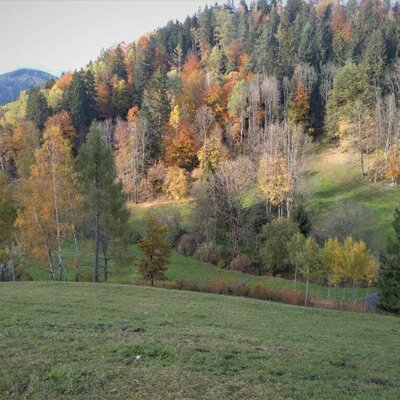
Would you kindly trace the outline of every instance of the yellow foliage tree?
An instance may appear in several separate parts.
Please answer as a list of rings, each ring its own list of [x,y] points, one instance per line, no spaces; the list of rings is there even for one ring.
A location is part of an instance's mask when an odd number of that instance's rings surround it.
[[[170,198],[179,200],[184,198],[188,196],[190,186],[189,181],[188,175],[184,169],[174,166],[169,168],[164,181],[163,188],[164,193]]]
[[[290,183],[288,170],[284,160],[280,157],[273,157],[265,153],[260,159],[259,167],[257,177],[257,184],[258,188],[265,197],[268,203],[274,206],[278,206],[279,216],[280,218],[282,215],[282,205],[287,197],[290,190]]]
[[[30,176],[26,179],[21,188],[21,211],[18,216],[17,223],[23,235],[25,246],[34,258],[47,261],[52,278],[61,280],[66,279],[66,269],[63,257],[62,242],[67,236],[73,234],[77,246],[75,230],[81,199],[76,188],[75,173],[70,144],[63,136],[59,128],[52,126],[47,128],[43,136],[43,144],[35,155],[35,163],[31,169]],[[58,275],[54,268],[54,253],[55,251],[58,267]],[[79,251],[77,247],[77,257],[79,257]],[[77,269],[80,262],[76,261]]]

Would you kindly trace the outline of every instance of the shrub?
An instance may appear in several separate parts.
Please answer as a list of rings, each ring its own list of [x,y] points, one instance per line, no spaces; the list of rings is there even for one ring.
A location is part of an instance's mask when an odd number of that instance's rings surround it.
[[[264,286],[260,284],[256,284],[253,290],[253,296],[258,299],[262,299],[264,300],[268,298],[268,289]]]
[[[195,254],[195,258],[199,259],[200,261],[207,262],[217,265],[222,259],[223,261],[223,254],[221,246],[219,246],[214,242],[205,242],[201,244],[200,244],[197,249]]]
[[[152,197],[154,198],[154,196],[162,192],[163,184],[167,174],[167,169],[164,163],[160,162],[149,168],[147,175],[147,180],[148,184],[151,189],[152,193]]]
[[[183,234],[180,239],[177,246],[177,251],[181,254],[185,256],[191,256],[195,254],[197,247],[197,243],[196,238],[194,235],[190,234]]]
[[[230,289],[228,285],[224,280],[220,279],[214,279],[216,280],[209,281],[206,286],[206,291],[210,293],[219,294],[228,294]]]
[[[359,300],[359,303],[365,306],[366,310],[370,312],[376,312],[379,304],[380,298],[380,296],[376,293],[371,293],[373,294],[369,294]]]
[[[246,283],[247,282],[242,281],[235,285],[231,290],[232,294],[236,296],[247,297],[249,296],[250,292],[250,290]]]
[[[195,286],[192,282],[187,279],[183,278],[180,278],[176,283],[176,285],[177,289],[182,290],[194,290],[194,286]]]
[[[269,289],[267,299],[276,302],[280,302],[285,304],[298,305],[304,305],[304,295],[303,293],[299,291],[295,291],[284,289]]]
[[[243,254],[238,254],[230,261],[229,265],[229,269],[244,272],[248,272],[251,268],[252,264],[252,260],[247,255]]]
[[[298,226],[293,222],[287,219],[280,220],[275,220],[263,226],[260,236],[260,247],[259,254],[263,267],[263,272],[273,274],[271,275],[286,274],[290,272],[291,266],[288,248],[288,244],[293,236],[298,232]]]

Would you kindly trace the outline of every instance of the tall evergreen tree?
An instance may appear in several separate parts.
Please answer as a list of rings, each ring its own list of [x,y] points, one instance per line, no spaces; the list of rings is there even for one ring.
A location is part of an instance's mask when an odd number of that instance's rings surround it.
[[[127,74],[126,67],[124,59],[124,55],[120,45],[118,45],[115,50],[114,59],[113,57],[112,66],[112,72],[113,74],[118,76],[119,79],[126,80],[127,78]]]
[[[148,152],[149,160],[154,161],[158,158],[161,152],[161,148],[162,134],[169,117],[171,109],[168,94],[168,78],[164,69],[158,69],[151,79],[148,86],[144,97],[142,110],[141,114],[147,125],[148,143]]]
[[[42,92],[40,88],[36,87],[31,89],[28,93],[27,107],[26,112],[26,118],[32,121],[37,125],[40,130],[42,130],[47,119],[49,115],[49,110],[46,98]]]
[[[93,74],[89,71],[87,72],[81,71],[79,72],[74,72],[71,83],[68,89],[65,93],[65,99],[66,107],[70,112],[72,121],[78,133],[78,140],[77,147],[80,147],[83,143],[88,129],[91,123],[96,116],[96,92]]]
[[[112,153],[108,146],[103,142],[98,128],[92,127],[89,132],[86,143],[82,147],[79,157],[80,169],[80,181],[83,191],[85,207],[87,215],[87,221],[94,238],[94,247],[95,251],[93,271],[93,282],[99,281],[100,261],[100,253],[103,240],[117,237],[122,238],[125,232],[122,228],[125,225],[129,215],[125,205],[125,200],[123,196],[121,184],[116,181],[116,173]],[[107,277],[105,269],[105,279]]]
[[[381,299],[381,307],[389,311],[400,312],[400,208],[396,208],[394,216],[393,226],[395,231],[395,240],[390,239],[387,245],[386,253],[381,255],[381,264],[379,280],[379,284]]]

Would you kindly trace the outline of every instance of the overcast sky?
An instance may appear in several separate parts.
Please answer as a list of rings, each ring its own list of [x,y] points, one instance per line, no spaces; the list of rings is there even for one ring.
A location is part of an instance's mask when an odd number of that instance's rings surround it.
[[[199,8],[209,4],[214,4],[217,0],[136,0],[114,1],[94,0],[84,1],[78,0],[28,1],[0,1],[0,74],[19,68],[27,67],[41,69],[58,75],[63,71],[79,68],[84,66],[99,55],[100,50],[122,41],[131,42],[135,40],[142,34],[153,30],[164,25],[171,19],[184,20],[186,16],[195,13]]]

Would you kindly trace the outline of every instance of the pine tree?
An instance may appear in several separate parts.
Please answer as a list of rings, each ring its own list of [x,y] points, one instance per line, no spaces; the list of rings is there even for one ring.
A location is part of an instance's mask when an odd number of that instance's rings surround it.
[[[70,111],[72,121],[79,135],[78,142],[78,148],[82,145],[85,139],[86,133],[91,123],[96,116],[96,92],[93,74],[89,71],[87,72],[81,71],[79,72],[74,72],[71,83],[65,93],[65,108]]]
[[[41,89],[36,87],[31,89],[28,93],[27,107],[26,112],[26,118],[34,122],[40,130],[43,129],[45,123],[49,115],[49,111],[46,98],[41,91]]]
[[[385,310],[396,312],[400,312],[400,208],[396,208],[395,212],[393,225],[395,232],[395,239],[388,242],[386,252],[381,255],[381,264],[379,280],[379,284],[381,300],[380,303]]]
[[[122,80],[126,80],[127,78],[127,74],[126,67],[124,59],[124,55],[120,45],[118,45],[115,50],[114,59],[113,57],[112,66],[112,73]]]
[[[169,119],[171,109],[168,94],[168,78],[164,69],[158,69],[149,82],[144,98],[141,114],[142,118],[146,121],[148,133],[148,145],[147,147],[149,160],[154,161],[160,156],[161,150],[162,133]]]
[[[125,225],[129,215],[125,205],[125,200],[123,196],[121,184],[116,182],[116,173],[112,153],[108,146],[104,143],[97,128],[92,127],[89,132],[87,140],[83,146],[79,155],[80,171],[80,183],[82,188],[88,224],[94,236],[94,246],[95,252],[93,274],[93,282],[99,281],[100,257],[101,246],[104,246],[103,240],[109,242],[110,238],[121,239],[126,231],[123,227]],[[107,271],[105,267],[105,280],[107,277]]]
[[[170,244],[167,237],[167,227],[159,222],[154,214],[149,214],[146,220],[146,233],[139,245],[140,250],[144,253],[145,257],[139,261],[138,266],[139,271],[145,279],[150,279],[151,285],[153,287],[155,279],[163,279],[170,257]]]
[[[125,118],[130,107],[130,100],[128,88],[126,82],[120,79],[113,89],[112,100],[112,104],[114,115],[120,117]]]

